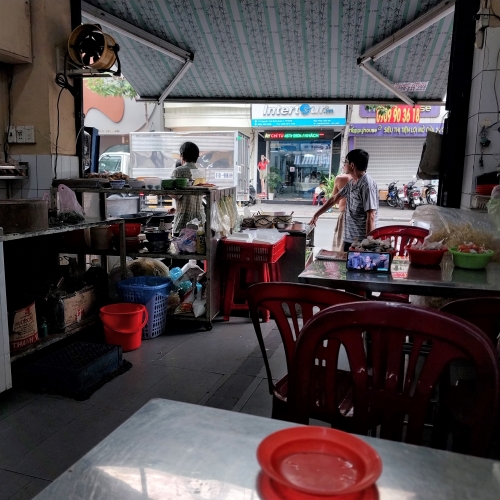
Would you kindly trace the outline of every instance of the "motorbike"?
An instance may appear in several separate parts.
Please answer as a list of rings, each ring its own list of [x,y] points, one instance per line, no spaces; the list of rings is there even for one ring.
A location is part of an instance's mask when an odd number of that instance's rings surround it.
[[[244,204],[247,206],[251,205],[251,204],[255,205],[256,203],[256,190],[254,186],[250,183],[249,186],[249,200]]]
[[[437,203],[437,192],[433,184],[431,183],[424,185],[422,193],[422,194],[425,198],[428,204],[436,205]]]
[[[406,197],[408,201],[409,207],[414,210],[415,210],[417,206],[421,205],[423,201],[420,191],[416,185],[416,181],[410,181],[405,187],[405,191]]]
[[[388,186],[388,193],[386,199],[387,204],[391,207],[398,207],[404,210],[404,203],[403,199],[401,199],[399,195],[399,191],[397,187],[397,181],[392,181]]]

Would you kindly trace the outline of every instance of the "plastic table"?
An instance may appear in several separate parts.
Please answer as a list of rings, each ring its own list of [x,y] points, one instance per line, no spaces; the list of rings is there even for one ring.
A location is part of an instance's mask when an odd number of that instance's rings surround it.
[[[190,499],[252,500],[260,498],[254,489],[260,469],[256,459],[256,449],[261,440],[270,433],[294,425],[286,422],[206,407],[154,398],[37,496],[37,500],[64,500],[72,498],[86,499],[97,498],[132,500],[139,499],[165,499],[169,498]],[[378,439],[362,437],[377,450],[383,460],[383,472],[377,483],[380,500],[467,499],[498,500],[500,496],[500,462]]]

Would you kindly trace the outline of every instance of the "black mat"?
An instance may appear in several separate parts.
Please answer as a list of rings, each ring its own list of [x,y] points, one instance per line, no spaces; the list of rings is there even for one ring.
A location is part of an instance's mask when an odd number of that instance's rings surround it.
[[[26,366],[23,371],[19,383],[27,390],[38,393],[47,394],[57,394],[80,401],[88,399],[91,395],[106,383],[132,368],[132,364],[128,361],[123,359],[121,347],[95,343],[83,342],[75,342]]]

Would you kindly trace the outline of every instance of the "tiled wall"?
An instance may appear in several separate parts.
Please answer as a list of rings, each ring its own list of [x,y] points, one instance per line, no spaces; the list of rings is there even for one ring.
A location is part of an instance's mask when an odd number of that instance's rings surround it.
[[[12,158],[21,162],[28,162],[29,166],[29,178],[24,180],[0,181],[0,199],[7,199],[7,182],[11,183],[11,195],[12,199],[41,198],[46,193],[48,194],[55,175],[54,171],[55,155],[13,155]],[[57,159],[57,178],[79,178],[79,158],[74,156],[63,156],[59,155]]]
[[[467,209],[471,208],[472,196],[475,192],[476,182],[476,176],[496,171],[500,164],[500,134],[498,130],[500,126],[500,69],[498,60],[500,48],[500,28],[489,27],[486,31],[485,42],[482,49],[475,49],[474,54],[468,129],[461,204],[461,208]],[[483,166],[480,166],[481,151],[480,134],[483,126],[481,122],[488,118],[493,126],[488,131],[488,138],[492,143],[483,152]]]

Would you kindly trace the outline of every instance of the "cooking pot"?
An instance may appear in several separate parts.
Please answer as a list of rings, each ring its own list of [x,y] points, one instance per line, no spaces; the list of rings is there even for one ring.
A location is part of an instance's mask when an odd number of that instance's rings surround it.
[[[40,199],[26,199],[22,200],[4,200],[0,201],[0,227],[2,227],[5,234],[10,233],[21,233],[44,230],[48,229],[48,202]]]

